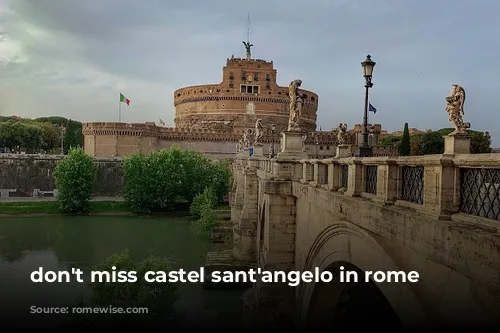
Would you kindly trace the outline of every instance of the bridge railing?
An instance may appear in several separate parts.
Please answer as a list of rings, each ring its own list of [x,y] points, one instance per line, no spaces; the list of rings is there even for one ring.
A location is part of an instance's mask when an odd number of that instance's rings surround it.
[[[406,207],[438,218],[461,217],[466,219],[471,217],[483,219],[487,222],[493,220],[500,220],[500,154],[465,154],[463,155],[438,155],[395,157],[389,157],[308,159],[299,160],[302,165],[302,183],[332,191],[342,192],[346,195],[363,197],[374,201]],[[266,168],[272,172],[273,161],[270,161],[271,166]]]

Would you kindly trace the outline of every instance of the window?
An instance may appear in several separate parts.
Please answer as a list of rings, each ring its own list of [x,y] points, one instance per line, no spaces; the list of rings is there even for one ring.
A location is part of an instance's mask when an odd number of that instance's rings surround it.
[[[266,89],[270,89],[270,82],[266,82]]]
[[[257,85],[241,85],[240,88],[240,92],[243,93],[254,94],[258,94],[260,89],[258,88],[261,88]]]
[[[242,72],[241,74],[241,78],[242,80],[246,80],[246,76],[247,78],[246,73],[247,72]]]
[[[233,80],[230,80],[229,85],[230,88],[234,88],[234,84]]]
[[[254,79],[252,80],[257,81],[259,80],[259,76],[258,73],[254,73]]]
[[[266,81],[270,81],[270,74],[266,74]]]
[[[229,74],[229,79],[232,80],[234,79],[234,74],[235,73],[231,72]]]

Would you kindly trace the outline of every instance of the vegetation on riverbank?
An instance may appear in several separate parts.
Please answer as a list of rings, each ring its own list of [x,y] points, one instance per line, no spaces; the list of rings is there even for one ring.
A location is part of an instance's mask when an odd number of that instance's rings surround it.
[[[23,201],[21,202],[0,202],[0,214],[12,215],[33,214],[62,214],[59,205],[56,201]],[[92,201],[91,200],[89,210],[96,213],[101,212],[126,212],[130,210],[126,204],[122,201]]]
[[[188,209],[197,219],[195,225],[202,231],[211,231],[218,223],[220,218],[216,211],[229,209],[226,201],[231,179],[229,161],[211,161],[202,154],[191,150],[183,150],[176,148],[154,152],[147,156],[140,154],[133,154],[126,158],[123,163],[124,177],[123,202],[111,201],[92,201],[92,194],[97,172],[93,159],[80,148],[72,148],[66,158],[58,162],[54,174],[58,194],[55,201],[10,202],[0,203],[0,214],[16,215],[23,214],[55,214],[59,213],[82,214],[93,212],[126,212],[146,214]]]

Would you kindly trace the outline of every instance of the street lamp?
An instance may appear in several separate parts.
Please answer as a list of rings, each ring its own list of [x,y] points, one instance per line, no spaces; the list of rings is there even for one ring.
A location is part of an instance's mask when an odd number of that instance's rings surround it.
[[[368,112],[369,98],[368,100],[369,93],[369,89],[373,87],[372,78],[374,68],[376,64],[375,62],[371,60],[371,56],[367,54],[366,60],[361,63],[363,70],[363,75],[365,79],[365,98],[364,113],[363,122],[362,141],[359,147],[358,155],[362,157],[366,157],[374,155],[373,154],[372,148],[369,144],[368,139]]]
[[[275,143],[274,136],[276,131],[276,127],[275,124],[271,124],[271,135],[272,139],[271,146],[271,158],[274,158],[275,156]]]

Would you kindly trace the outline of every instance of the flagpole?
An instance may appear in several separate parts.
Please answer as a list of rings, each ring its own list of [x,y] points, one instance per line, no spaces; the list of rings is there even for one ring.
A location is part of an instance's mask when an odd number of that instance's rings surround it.
[[[119,121],[121,124],[121,99],[120,97],[119,104]]]

